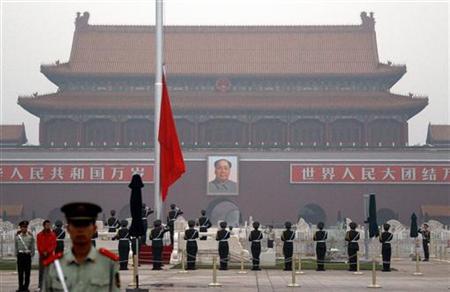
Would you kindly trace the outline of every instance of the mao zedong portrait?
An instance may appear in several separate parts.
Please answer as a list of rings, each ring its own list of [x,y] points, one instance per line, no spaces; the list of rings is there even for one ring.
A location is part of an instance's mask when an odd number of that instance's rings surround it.
[[[208,183],[208,193],[213,194],[237,194],[238,191],[237,186],[237,182],[230,180],[230,175],[232,167],[232,163],[228,160],[223,158],[215,161],[214,164],[214,169],[215,179]]]

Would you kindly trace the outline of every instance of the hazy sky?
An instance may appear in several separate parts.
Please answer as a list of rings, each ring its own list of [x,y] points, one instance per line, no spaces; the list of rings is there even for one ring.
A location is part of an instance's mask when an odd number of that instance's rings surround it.
[[[410,144],[424,143],[428,123],[449,123],[449,67],[448,24],[449,12],[448,1],[348,1],[252,0],[166,0],[165,5],[165,24],[216,25],[293,25],[316,24],[360,24],[360,11],[375,12],[378,47],[380,60],[407,65],[407,73],[391,90],[395,93],[406,94],[411,93],[429,96],[429,104],[426,109],[409,121]],[[31,95],[34,91],[40,94],[55,92],[56,87],[40,73],[40,65],[44,63],[53,63],[57,60],[67,61],[70,53],[76,12],[90,11],[90,24],[135,24],[154,25],[154,1],[41,1],[1,0],[1,93],[0,124],[16,124],[25,123],[28,138],[31,144],[38,144],[38,119],[17,105],[18,95]]]

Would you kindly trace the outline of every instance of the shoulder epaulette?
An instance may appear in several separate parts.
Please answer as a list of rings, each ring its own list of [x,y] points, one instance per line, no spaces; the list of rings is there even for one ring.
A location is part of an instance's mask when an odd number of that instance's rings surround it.
[[[112,252],[107,249],[103,248],[101,248],[97,250],[100,252],[98,253],[102,254],[102,255],[107,257],[114,261],[119,261],[119,256],[116,254]]]
[[[59,259],[63,257],[63,253],[57,253],[43,260],[43,264],[44,266],[48,266],[54,262],[54,261]]]

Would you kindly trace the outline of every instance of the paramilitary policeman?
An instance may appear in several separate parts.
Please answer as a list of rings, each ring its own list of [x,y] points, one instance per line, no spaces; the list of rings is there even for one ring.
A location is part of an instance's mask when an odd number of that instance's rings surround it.
[[[20,230],[16,233],[14,241],[15,245],[15,252],[17,259],[17,263],[18,281],[19,287],[18,292],[29,291],[28,289],[30,282],[31,261],[35,253],[35,240],[32,234],[28,230],[29,222],[25,220],[19,223]]]
[[[316,231],[313,237],[313,240],[316,241],[316,248],[317,266],[316,271],[325,271],[324,265],[325,261],[326,247],[327,233],[328,232],[323,230],[324,226],[324,222],[319,222],[317,225],[318,231]]]
[[[186,240],[187,265],[187,270],[195,270],[196,256],[198,249],[196,238],[197,240],[199,237],[199,232],[194,228],[195,226],[195,222],[194,220],[190,220],[189,219],[188,224],[189,229],[186,230],[184,234],[184,240]]]
[[[251,242],[252,262],[252,270],[257,271],[261,270],[259,266],[260,262],[261,246],[261,241],[263,237],[263,233],[259,230],[260,224],[259,222],[255,221],[254,223],[253,221],[253,226],[254,230],[252,230],[249,236],[249,241]]]
[[[216,236],[216,240],[219,241],[218,247],[218,251],[220,259],[220,270],[227,270],[228,268],[228,261],[229,249],[228,240],[230,237],[230,233],[227,229],[226,231],[227,223],[228,222],[223,221],[219,223],[221,229],[217,231]]]
[[[201,215],[198,219],[199,231],[202,232],[207,232],[208,230],[212,225],[209,219],[206,215],[206,211],[205,210],[201,210]],[[206,240],[207,238],[207,236],[202,236],[201,235],[200,240]]]
[[[349,271],[356,271],[357,269],[357,253],[359,249],[359,245],[358,242],[360,238],[360,235],[358,231],[356,231],[357,225],[354,221],[349,224],[350,229],[346,234],[345,239],[348,243],[347,249],[348,253]]]
[[[57,254],[51,258],[46,262],[47,266],[43,291],[97,292],[106,291],[120,291],[120,282],[117,262],[119,257],[111,252],[102,248],[98,250],[91,244],[91,239],[97,228],[95,224],[97,216],[101,211],[100,206],[90,203],[78,202],[64,205],[60,210],[65,214],[67,221],[67,232],[69,233],[72,243],[72,249],[68,250],[63,254]]]
[[[120,270],[127,270],[128,268],[128,262],[130,247],[130,240],[129,229],[127,228],[128,224],[128,220],[122,220],[121,223],[121,227],[117,232],[117,234],[111,239],[116,240],[118,240],[119,262],[120,260]]]
[[[428,224],[423,224],[423,229],[419,229],[418,232],[422,234],[422,244],[424,252],[424,260],[422,261],[429,261],[429,248],[431,236],[430,230],[429,232],[428,228],[429,228]]]
[[[61,220],[56,220],[55,223],[55,227],[53,230],[56,236],[56,246],[55,253],[63,253],[64,251],[64,242],[66,235],[66,233],[63,228],[63,224]]]
[[[161,270],[162,264],[163,240],[164,234],[164,233],[170,230],[161,225],[162,224],[161,220],[157,219],[159,220],[155,220],[153,224],[154,226],[150,233],[150,240],[152,240],[153,267],[152,270]]]
[[[111,217],[107,219],[108,232],[111,232],[115,233],[118,228],[120,227],[120,223],[118,218],[115,216],[116,212],[115,210],[111,210],[110,213]]]
[[[286,230],[282,232],[281,239],[283,242],[283,252],[285,260],[285,265],[284,270],[287,271],[291,271],[292,269],[293,255],[293,244],[295,237],[295,232],[291,230],[292,224],[292,223],[288,221],[285,225]]]
[[[174,224],[179,215],[183,214],[183,211],[176,206],[175,204],[171,204],[170,207],[171,210],[169,211],[167,219],[167,226],[169,227],[170,235],[170,241],[173,248],[174,245]]]
[[[382,244],[382,253],[383,265],[383,269],[382,271],[386,272],[390,272],[391,252],[391,243],[390,243],[393,238],[393,234],[389,232],[390,224],[386,223],[383,226],[384,231],[380,234],[379,240]]]
[[[140,244],[146,244],[148,225],[148,216],[155,212],[154,211],[144,203],[142,205],[142,221],[144,228],[144,234],[140,239]]]

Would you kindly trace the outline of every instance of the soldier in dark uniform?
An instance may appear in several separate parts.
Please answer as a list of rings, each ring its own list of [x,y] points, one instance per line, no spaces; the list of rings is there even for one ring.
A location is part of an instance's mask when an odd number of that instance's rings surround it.
[[[262,232],[258,230],[260,223],[256,221],[253,224],[254,230],[252,230],[249,237],[249,241],[251,241],[252,262],[253,266],[252,265],[252,270],[256,271],[261,270],[259,266],[260,261],[261,247],[261,241],[263,237],[263,233]]]
[[[128,224],[128,220],[122,220],[121,223],[121,227],[117,232],[117,234],[111,239],[115,240],[119,240],[118,245],[119,256],[120,264],[120,270],[127,270],[128,268],[128,262],[130,247],[130,240],[129,229],[127,228]]]
[[[195,228],[194,230],[195,225],[195,221],[193,220],[189,220],[188,223],[189,229],[186,230],[184,234],[184,240],[186,240],[187,265],[187,270],[195,270],[196,256],[198,249],[197,243],[196,239],[199,238],[199,233]]]
[[[393,238],[393,234],[389,232],[390,225],[386,222],[383,226],[384,232],[382,232],[380,238],[379,236],[379,240],[382,244],[382,251],[383,265],[383,269],[382,271],[386,272],[390,272],[391,250],[391,243],[390,243]]]
[[[57,228],[53,229],[53,231],[55,233],[56,237],[56,246],[55,253],[63,253],[64,251],[64,242],[66,234],[66,233],[63,228],[62,229],[63,224],[61,220],[56,220],[55,223],[55,227]]]
[[[201,210],[201,217],[198,218],[199,231],[202,232],[207,232],[208,230],[212,225],[208,217],[206,217],[206,212],[205,210]],[[201,235],[200,240],[206,240],[207,238],[207,236],[202,236]]]
[[[360,239],[360,235],[358,231],[356,231],[357,225],[354,221],[349,224],[350,230],[346,234],[345,239],[348,243],[348,248],[347,246],[349,261],[348,259],[349,265],[349,271],[356,271],[357,269],[357,253],[359,249],[358,239],[359,240]]]
[[[170,240],[172,247],[174,244],[174,224],[176,220],[179,215],[183,214],[183,211],[176,206],[175,204],[171,204],[170,207],[171,209],[168,214],[167,219],[167,226],[169,227],[170,233]]]
[[[423,224],[423,229],[419,229],[418,232],[422,234],[422,242],[424,253],[424,260],[422,261],[429,261],[429,247],[431,236],[431,234],[429,230],[427,229],[429,228],[428,224]]]
[[[293,242],[295,238],[295,232],[291,230],[292,224],[291,222],[286,222],[285,225],[286,230],[282,232],[281,239],[283,242],[283,252],[285,260],[285,266],[284,270],[287,271],[291,271],[292,269],[293,255]]]
[[[142,217],[145,234],[142,236],[140,244],[145,244],[146,242],[148,226],[148,222],[147,220],[148,216],[152,214],[154,212],[151,208],[146,206],[147,205],[143,203],[142,206]]]
[[[162,264],[163,241],[164,233],[170,230],[162,226],[161,220],[155,220],[154,223],[154,227],[151,231],[150,236],[150,240],[152,240],[152,244],[153,264],[153,270],[161,270]]]
[[[227,270],[228,268],[228,261],[229,249],[228,240],[230,237],[230,232],[226,230],[227,224],[227,222],[223,221],[219,223],[221,229],[217,231],[216,238],[217,241],[219,241],[218,249],[220,260],[220,270]]]
[[[120,223],[118,218],[116,217],[115,216],[116,212],[115,210],[111,210],[110,213],[111,217],[107,219],[108,232],[113,232],[114,234],[119,227],[120,227]]]
[[[325,261],[326,247],[327,233],[328,232],[323,230],[324,226],[324,222],[319,222],[317,225],[318,231],[316,231],[313,237],[313,240],[316,241],[316,251],[317,263],[317,267],[316,271],[325,271],[324,265]]]

